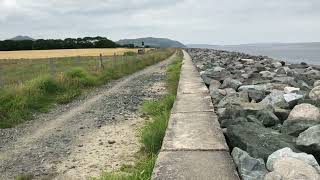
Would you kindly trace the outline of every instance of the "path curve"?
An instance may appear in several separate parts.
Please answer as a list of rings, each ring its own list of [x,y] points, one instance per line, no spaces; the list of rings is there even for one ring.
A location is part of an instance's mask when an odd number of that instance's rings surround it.
[[[164,82],[165,76],[165,67],[171,62],[175,54],[168,59],[129,76],[123,78],[98,89],[95,91],[83,96],[69,105],[58,106],[54,108],[48,113],[38,115],[35,120],[12,129],[0,129],[0,179],[13,179],[16,175],[28,173],[34,174],[36,179],[84,179],[90,176],[98,176],[104,170],[108,170],[117,169],[122,163],[129,163],[134,161],[134,154],[139,150],[140,146],[136,133],[137,128],[141,127],[143,121],[138,112],[138,108],[144,100],[149,99],[157,98],[165,92]]]

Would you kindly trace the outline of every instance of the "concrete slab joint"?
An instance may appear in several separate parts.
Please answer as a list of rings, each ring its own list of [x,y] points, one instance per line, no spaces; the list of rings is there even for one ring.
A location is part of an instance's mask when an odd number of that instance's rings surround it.
[[[214,111],[212,102],[208,90],[191,60],[191,58],[184,50],[184,61],[182,66],[176,101],[172,110],[171,115],[165,137],[153,172],[152,179],[157,180],[234,180],[240,179],[236,170],[223,134],[219,124],[218,119]]]

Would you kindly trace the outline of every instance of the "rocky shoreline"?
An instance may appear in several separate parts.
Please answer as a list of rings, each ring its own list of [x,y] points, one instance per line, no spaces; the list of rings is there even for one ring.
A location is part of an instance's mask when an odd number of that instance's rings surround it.
[[[232,156],[242,179],[247,180],[280,180],[284,179],[315,180],[320,180],[320,67],[304,63],[298,64],[291,64],[264,56],[253,56],[241,53],[203,49],[187,49],[210,92],[214,106],[228,143],[232,152]]]

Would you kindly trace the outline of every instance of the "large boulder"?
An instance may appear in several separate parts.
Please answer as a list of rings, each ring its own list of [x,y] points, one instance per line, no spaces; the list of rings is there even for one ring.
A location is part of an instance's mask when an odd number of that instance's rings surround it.
[[[236,94],[231,94],[226,96],[221,99],[217,106],[218,108],[222,108],[229,104],[238,105],[242,103],[248,102],[248,99],[241,96],[240,97],[238,93],[234,93]]]
[[[320,101],[320,86],[318,86],[314,87],[310,92],[309,95],[310,99],[317,101]]]
[[[265,96],[266,92],[261,90],[250,89],[248,90],[247,90],[249,98],[252,100],[256,101],[254,102],[259,102],[263,100],[266,96],[266,94]]]
[[[298,146],[305,150],[309,152],[318,152],[320,158],[320,125],[319,125],[308,128],[306,131],[305,131],[300,134],[296,142]]]
[[[289,106],[289,105],[286,101],[284,97],[284,93],[282,91],[278,91],[276,90],[272,92],[269,95],[261,101],[261,103],[272,106],[273,107],[288,108]]]
[[[311,155],[304,153],[297,153],[293,152],[290,148],[283,148],[273,153],[268,157],[267,164],[267,169],[272,173],[268,173],[265,178],[266,180],[279,179],[277,178],[290,180],[292,179],[307,180],[316,180],[320,179],[320,168],[315,158]]]
[[[287,104],[289,104],[290,107],[295,107],[293,106],[297,105],[298,101],[304,98],[304,96],[300,94],[294,93],[287,93],[289,94],[284,94],[283,96]]]
[[[320,123],[320,112],[318,108],[310,104],[309,104],[303,103],[305,104],[300,104],[294,107],[292,111],[290,113],[287,120],[285,121],[284,122],[281,131],[283,133],[295,136],[299,136],[299,134],[310,127],[311,127]]]
[[[273,78],[274,83],[275,82],[279,82],[282,83],[289,84],[294,81],[295,81],[295,78],[293,77],[283,76],[279,76],[281,77],[277,77]]]
[[[285,157],[278,160],[272,165],[273,171],[265,175],[265,176],[264,180],[318,180],[320,179],[320,175],[317,170],[310,165],[299,159],[289,157]]]
[[[257,113],[257,117],[262,123],[265,127],[270,127],[280,123],[279,119],[272,111],[268,109],[263,109],[265,110],[262,110]]]
[[[268,156],[277,150],[286,147],[290,147],[296,151],[300,151],[295,147],[295,138],[291,136],[285,135],[271,129],[260,126],[255,123],[248,122],[246,123],[242,123],[235,125],[227,127],[227,136],[232,147],[237,147],[246,151],[254,158],[262,158],[267,161]]]
[[[236,90],[243,84],[238,80],[229,78],[227,78],[223,81],[223,85],[222,83],[221,88],[232,88]]]
[[[252,157],[246,152],[236,147],[237,148],[234,148],[232,152],[232,156],[236,165],[242,180],[263,180],[264,177],[266,173],[268,173],[264,162],[263,159],[256,159]]]

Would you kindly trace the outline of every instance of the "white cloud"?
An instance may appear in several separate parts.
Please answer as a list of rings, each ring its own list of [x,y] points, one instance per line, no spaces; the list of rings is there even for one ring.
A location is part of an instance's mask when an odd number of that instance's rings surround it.
[[[37,38],[55,38],[102,35],[115,39],[148,36],[156,36],[173,38],[188,43],[235,44],[239,43],[266,42],[320,41],[320,10],[320,0],[303,1],[299,0],[222,0],[108,0],[79,0],[75,1],[57,0],[42,1],[36,0],[15,0],[0,0],[0,39],[8,38],[20,34],[33,36]]]

